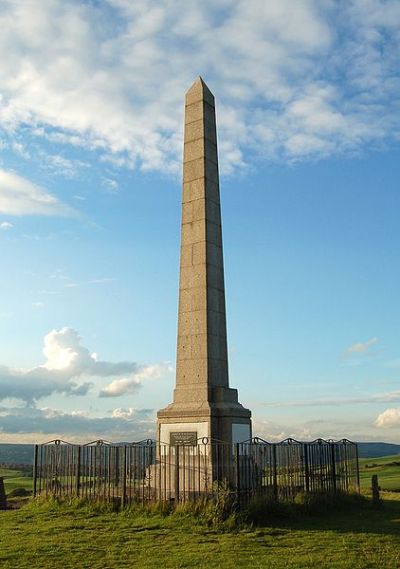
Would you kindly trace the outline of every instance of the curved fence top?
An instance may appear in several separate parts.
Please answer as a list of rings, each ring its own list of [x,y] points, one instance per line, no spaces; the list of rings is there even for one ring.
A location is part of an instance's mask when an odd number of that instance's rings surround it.
[[[269,441],[257,436],[239,443],[243,445],[250,444],[257,444],[274,446],[291,445],[311,445],[309,446],[338,444],[345,445],[357,445],[357,443],[345,438],[337,440],[333,439],[326,439],[318,438],[311,441],[300,441],[290,437],[280,441]],[[101,439],[96,440],[85,443],[73,443],[59,439],[54,439],[43,443],[39,443],[39,446],[56,445],[80,446],[84,447],[95,446],[116,446],[120,447],[129,446],[152,446],[157,444],[164,445],[170,445],[170,443],[148,438],[139,441],[125,442],[114,442]],[[197,444],[208,445],[208,444],[219,445],[217,444],[226,445],[226,442],[212,439],[205,437],[197,438]]]

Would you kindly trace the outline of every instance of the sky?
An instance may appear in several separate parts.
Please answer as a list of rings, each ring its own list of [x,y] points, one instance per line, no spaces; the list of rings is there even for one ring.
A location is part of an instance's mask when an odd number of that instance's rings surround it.
[[[230,384],[238,389],[240,402],[253,411],[253,433],[273,442],[288,437],[309,441],[318,437],[400,443],[400,223],[400,4],[399,0],[137,0],[0,0],[0,347],[0,442],[44,442],[58,437],[75,443],[93,440],[134,441],[155,436],[155,412],[172,401],[175,373],[184,93],[200,74],[216,97],[225,267]]]

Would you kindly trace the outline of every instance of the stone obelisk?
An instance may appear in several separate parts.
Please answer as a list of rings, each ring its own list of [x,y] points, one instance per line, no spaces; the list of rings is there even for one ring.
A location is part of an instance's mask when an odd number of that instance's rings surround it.
[[[251,437],[251,413],[238,402],[237,390],[229,388],[223,258],[215,106],[214,97],[200,76],[186,94],[183,169],[183,186],[177,357],[176,380],[173,403],[158,412],[158,441],[171,444],[194,444],[195,440],[203,438],[231,443],[244,441]]]

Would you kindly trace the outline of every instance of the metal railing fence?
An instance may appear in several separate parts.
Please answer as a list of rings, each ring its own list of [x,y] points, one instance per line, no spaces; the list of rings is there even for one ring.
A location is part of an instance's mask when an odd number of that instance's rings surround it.
[[[293,439],[287,439],[278,443],[270,443],[259,438],[242,443],[230,444],[215,442],[204,438],[198,440],[196,445],[180,445],[174,446],[150,440],[127,444],[115,444],[104,441],[97,441],[84,445],[77,445],[58,440],[35,446],[34,463],[34,495],[54,496],[58,497],[75,496],[91,500],[116,501],[121,504],[172,501],[176,502],[215,496],[222,491],[232,493],[240,503],[258,495],[292,499],[300,492],[326,493],[359,491],[358,449],[356,444],[345,439],[338,441],[318,439],[311,442],[300,442]]]

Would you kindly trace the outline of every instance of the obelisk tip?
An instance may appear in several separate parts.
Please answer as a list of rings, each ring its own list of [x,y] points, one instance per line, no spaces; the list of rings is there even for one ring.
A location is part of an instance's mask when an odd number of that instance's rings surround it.
[[[212,93],[207,85],[201,76],[199,75],[187,92],[186,95],[186,105],[192,104],[201,100],[204,100],[210,104],[214,106],[214,97]]]

